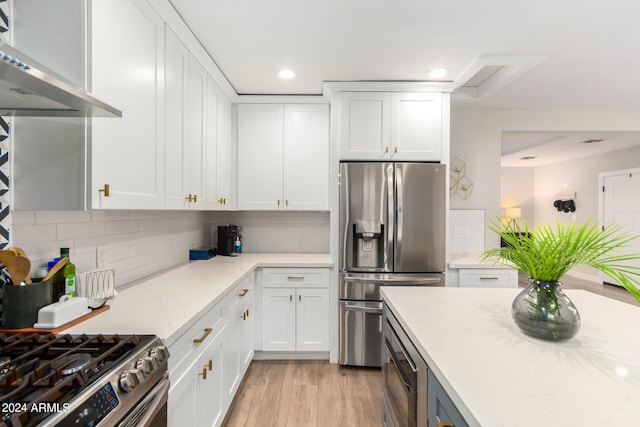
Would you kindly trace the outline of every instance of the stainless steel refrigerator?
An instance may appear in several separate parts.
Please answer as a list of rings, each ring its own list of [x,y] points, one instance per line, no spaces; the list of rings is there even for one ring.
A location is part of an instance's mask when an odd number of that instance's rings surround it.
[[[373,162],[345,162],[340,165],[340,328],[339,364],[355,366],[382,366],[382,303],[380,293],[380,286],[443,286],[445,266],[445,225],[446,165],[434,163]]]

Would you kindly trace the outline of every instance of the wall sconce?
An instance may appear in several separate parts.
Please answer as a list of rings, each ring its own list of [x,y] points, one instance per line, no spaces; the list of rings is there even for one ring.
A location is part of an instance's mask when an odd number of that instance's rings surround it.
[[[473,183],[466,175],[466,164],[462,160],[457,157],[451,162],[450,189],[450,197],[457,195],[463,199],[467,199],[473,191]]]
[[[505,218],[508,219],[512,226],[515,226],[516,220],[520,218],[521,218],[522,215],[521,208],[508,208],[504,209],[503,213]]]

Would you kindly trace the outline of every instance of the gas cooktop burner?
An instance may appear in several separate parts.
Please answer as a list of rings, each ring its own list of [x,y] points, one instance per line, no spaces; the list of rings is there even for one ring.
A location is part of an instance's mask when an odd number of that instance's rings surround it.
[[[52,362],[52,367],[60,371],[61,375],[65,376],[73,374],[81,370],[86,367],[90,363],[92,359],[90,355],[85,353],[81,353],[79,354],[70,354],[57,359]]]

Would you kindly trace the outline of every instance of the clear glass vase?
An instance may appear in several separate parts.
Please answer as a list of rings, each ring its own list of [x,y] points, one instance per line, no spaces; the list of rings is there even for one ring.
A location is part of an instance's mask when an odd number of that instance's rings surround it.
[[[580,316],[577,309],[561,288],[562,282],[547,282],[533,279],[529,279],[529,284],[514,300],[512,304],[512,316],[516,324],[524,334],[541,339],[553,341],[566,340],[575,336],[580,327]]]

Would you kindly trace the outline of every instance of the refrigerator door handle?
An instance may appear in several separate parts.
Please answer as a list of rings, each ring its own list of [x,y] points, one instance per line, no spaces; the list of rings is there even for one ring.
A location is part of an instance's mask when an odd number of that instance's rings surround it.
[[[375,307],[360,305],[358,305],[346,303],[344,306],[345,310],[350,311],[360,312],[374,314],[380,314],[380,316],[383,312],[382,303],[379,304],[379,307]]]
[[[391,271],[393,268],[393,251],[395,228],[394,183],[394,176],[393,165],[389,165],[386,170],[387,174],[387,187],[388,197],[387,201],[388,215],[387,241],[385,253],[385,267]],[[387,265],[391,262],[391,266]]]
[[[403,185],[402,170],[396,166],[395,174],[396,172],[396,186],[397,208],[397,221],[396,244],[396,252],[394,255],[396,259],[400,259],[402,255],[402,248],[403,226]]]

